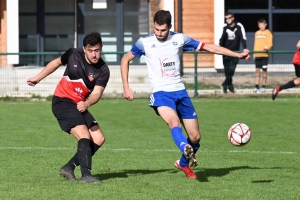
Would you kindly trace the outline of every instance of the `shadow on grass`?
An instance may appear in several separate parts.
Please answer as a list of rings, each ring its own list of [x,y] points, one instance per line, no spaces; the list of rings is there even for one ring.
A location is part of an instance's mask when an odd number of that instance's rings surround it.
[[[252,181],[252,183],[269,183],[274,181],[272,180],[255,180],[257,181]]]
[[[115,178],[128,178],[129,176],[144,175],[162,173],[166,172],[173,173],[183,173],[183,172],[179,170],[169,169],[149,170],[151,169],[147,170],[126,170],[117,172],[111,171],[106,172],[99,174],[94,174],[95,177],[101,180],[105,180]],[[267,169],[265,168],[254,167],[244,166],[235,166],[237,167],[221,168],[208,168],[200,169],[200,171],[195,170],[195,174],[196,173],[198,177],[198,181],[203,182],[209,182],[209,177],[221,177],[229,174],[230,172],[238,170],[251,169]],[[252,183],[269,183],[274,181],[272,180],[254,180],[256,181],[252,181]],[[275,168],[269,168],[272,169],[281,169],[277,167],[273,167]]]
[[[197,176],[198,176],[198,180],[201,182],[209,182],[208,178],[211,177],[221,177],[229,174],[230,172],[238,170],[249,169],[266,169],[264,168],[253,167],[245,166],[235,166],[237,167],[223,168],[215,168],[203,169],[200,171],[196,172]],[[274,180],[259,180],[255,181],[252,181],[252,183],[264,183],[271,182]],[[274,168],[270,168],[273,169],[280,169],[276,167]]]
[[[117,172],[111,171],[112,172],[107,172],[99,174],[94,174],[95,177],[101,180],[105,180],[115,178],[128,178],[130,176],[142,175],[153,174],[167,172],[172,172],[175,170],[171,169],[161,169],[157,170],[126,170]]]

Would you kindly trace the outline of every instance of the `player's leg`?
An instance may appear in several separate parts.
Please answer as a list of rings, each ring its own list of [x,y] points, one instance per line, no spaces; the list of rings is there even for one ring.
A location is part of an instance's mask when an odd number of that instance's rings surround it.
[[[188,178],[197,178],[197,176],[190,168],[190,167],[194,167],[198,165],[198,163],[195,156],[196,152],[199,150],[200,146],[200,140],[201,138],[197,115],[190,99],[186,93],[185,97],[181,98],[179,102],[177,102],[177,112],[181,119],[182,126],[183,126],[188,136],[187,140],[193,149],[193,151],[192,158],[188,159],[183,154],[181,157],[178,161],[175,161],[174,165],[185,173]]]
[[[300,65],[294,64],[295,69],[295,73],[297,77],[296,79],[290,81],[285,84],[280,86],[276,86],[273,88],[272,95],[272,99],[275,100],[275,99],[279,93],[281,91],[287,89],[292,88],[299,85],[300,83]]]
[[[192,146],[194,155],[195,155],[198,150],[200,147],[200,142],[201,136],[196,112],[192,103],[189,96],[187,94],[181,98],[177,103],[177,112],[181,119],[183,126],[185,129],[187,133],[188,137],[188,143]],[[180,159],[180,163],[184,166],[187,165],[191,166],[195,166],[198,164],[196,159],[194,156],[192,160],[187,160],[190,162],[186,162],[188,161],[183,157]]]
[[[52,111],[58,122],[62,130],[70,134],[70,131],[72,127],[76,126],[76,124],[73,124],[73,117],[77,115],[81,115],[77,109],[76,104],[70,100],[69,99],[65,99],[54,96],[52,100]],[[69,180],[76,180],[76,178],[74,172],[75,167],[74,163],[68,162],[70,163],[66,164],[60,168],[59,173],[62,176],[68,179]]]
[[[87,111],[83,113],[83,115],[84,119],[89,131],[90,137],[90,141],[89,145],[91,150],[91,156],[93,156],[96,152],[103,144],[105,142],[105,138],[98,124],[98,123],[88,110]],[[76,153],[73,157],[68,163],[69,165],[74,166],[73,169],[74,171],[75,166],[76,166],[80,165],[79,158],[78,154]],[[89,175],[87,176],[83,176],[80,181],[81,182],[91,182],[95,181],[94,178]],[[90,167],[90,172],[92,169],[92,164]]]
[[[178,117],[176,112],[172,108],[165,106],[161,106],[157,108],[157,110],[162,119],[167,123],[171,131],[172,136],[175,143],[182,153],[183,160],[184,158],[184,163],[188,163],[186,165],[182,165],[181,163],[181,159],[174,162],[174,166],[184,172],[188,178],[197,178],[197,175],[190,169],[189,164],[191,161],[192,165],[197,162],[195,158],[194,157],[194,153],[193,148],[189,143],[187,139],[184,135],[180,126],[180,121]]]
[[[300,85],[300,65],[296,64],[294,64],[295,70],[295,74],[297,78],[293,80],[295,81],[294,82],[295,86],[293,87]]]
[[[101,147],[105,140],[104,136],[99,126],[97,125],[96,125],[89,129],[91,136],[90,144],[91,152],[92,157],[100,147]],[[79,166],[79,160],[77,154],[77,152],[70,160],[67,164],[74,170],[76,166]]]
[[[200,147],[200,142],[201,136],[198,121],[197,117],[196,119],[182,119],[182,122],[188,136],[187,140],[190,145],[192,146],[194,155],[193,160],[188,161],[188,160],[183,157],[181,157],[180,162],[183,166],[190,165],[188,166],[194,167],[198,165],[195,155],[199,149]]]
[[[90,175],[91,163],[90,133],[88,129],[84,118],[83,113],[77,110],[77,105],[70,100],[57,97],[53,97],[52,106],[52,110],[60,125],[61,129],[68,133],[72,134],[77,140],[77,154],[82,174],[85,175]],[[67,164],[60,169],[59,174],[70,180],[75,180],[74,170],[75,166]],[[100,180],[96,179],[90,182],[94,182],[93,183]]]
[[[184,134],[182,130],[180,120],[177,114],[176,109],[176,99],[179,92],[154,92],[150,97],[150,106],[153,107],[157,114],[166,122],[168,126],[171,131],[171,133],[173,140],[176,145],[180,150],[186,159],[191,157],[193,154],[193,150],[192,146],[188,143],[187,139]],[[188,178],[195,178],[197,177],[195,173],[189,168],[189,166],[184,167],[180,167],[179,161],[175,161],[174,165],[185,173]],[[185,93],[187,92],[184,89]]]
[[[103,133],[98,125],[96,125],[94,126],[89,129],[91,136],[91,141],[90,145],[92,154],[92,156],[95,155],[95,154],[99,148],[103,145],[105,141],[105,137],[104,137]]]
[[[187,143],[188,144],[186,139],[182,131],[181,124],[178,116],[176,112],[176,96],[177,92],[166,92],[161,91],[151,94],[150,99],[150,103],[149,105],[155,110],[156,114],[160,116],[166,123],[171,131],[171,134],[174,141],[176,145],[180,150],[182,152],[184,152],[184,147]]]
[[[158,108],[157,106],[157,111],[162,119],[166,122],[168,126],[171,131],[172,139],[173,137],[174,142],[183,154],[185,150],[185,146],[189,143],[188,142],[186,138],[183,133],[181,126],[180,121],[175,110],[173,108],[166,106],[159,106]]]
[[[102,145],[105,141],[105,138],[98,124],[98,123],[88,110],[83,115],[84,119],[89,130],[91,137],[90,144],[91,152],[92,157],[96,152]],[[79,161],[77,153],[70,159],[70,160],[67,164],[74,170],[76,166],[79,166]]]
[[[90,183],[100,183],[100,181],[92,176],[91,172],[92,166],[92,154],[90,145],[91,139],[90,131],[88,129],[86,125],[79,125],[71,129],[70,133],[78,140],[77,153],[77,154],[79,161],[82,176],[79,182]]]

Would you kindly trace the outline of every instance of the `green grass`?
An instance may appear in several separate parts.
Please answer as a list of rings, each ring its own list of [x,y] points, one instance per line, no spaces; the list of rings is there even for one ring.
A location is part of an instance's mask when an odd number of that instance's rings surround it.
[[[51,102],[0,102],[1,139],[0,152],[1,167],[0,172],[0,199],[81,199],[134,199],[138,200],[147,199],[233,199],[262,199],[266,200],[299,199],[300,188],[299,111],[300,100],[296,98],[285,98],[281,96],[273,102],[268,98],[244,98],[192,99],[197,111],[202,135],[201,148],[197,154],[199,164],[194,170],[199,177],[198,181],[187,179],[181,171],[176,170],[173,166],[173,162],[181,156],[172,140],[166,124],[148,106],[148,100],[140,99],[131,102],[121,99],[105,99],[89,109],[98,121],[106,137],[106,142],[93,158],[93,174],[104,182],[99,185],[82,184],[65,180],[58,175],[58,170],[76,152],[76,142],[74,138],[60,130],[59,126],[51,111]],[[247,123],[252,130],[252,139],[246,146],[238,147],[231,145],[227,139],[227,132],[230,126],[237,122]],[[80,170],[76,168],[76,176],[80,178]]]

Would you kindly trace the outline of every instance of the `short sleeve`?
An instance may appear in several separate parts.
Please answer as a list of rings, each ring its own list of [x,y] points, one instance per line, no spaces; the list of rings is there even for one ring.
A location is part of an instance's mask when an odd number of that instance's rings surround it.
[[[75,50],[74,48],[71,48],[67,50],[61,57],[61,61],[63,65],[66,65],[68,61],[69,58]]]
[[[203,44],[199,41],[195,40],[192,38],[190,38],[190,37],[183,34],[182,34],[184,42],[183,49],[183,51],[193,51],[197,49],[200,50],[200,48],[202,45]]]
[[[105,63],[102,67],[102,70],[100,74],[95,83],[95,85],[104,87],[105,88],[109,80],[110,76],[110,71],[107,65]]]
[[[143,55],[145,55],[145,52],[144,47],[142,42],[142,38],[140,38],[134,45],[131,50],[132,54],[137,57],[139,58]]]

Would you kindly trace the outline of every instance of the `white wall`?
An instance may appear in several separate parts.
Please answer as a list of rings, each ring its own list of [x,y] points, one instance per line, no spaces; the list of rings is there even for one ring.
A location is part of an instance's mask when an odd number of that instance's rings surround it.
[[[174,25],[175,27],[174,21],[175,15],[174,11],[175,13],[174,8],[175,10],[174,4],[174,0],[164,0],[163,3],[164,3],[163,5],[163,9],[166,10],[170,11],[172,18],[171,25],[172,23],[172,28],[169,30],[174,31]]]
[[[225,9],[224,4],[225,4],[224,0],[214,0],[214,42],[217,46],[219,44],[219,40],[222,34],[224,23],[224,15],[225,15],[224,11]],[[216,55],[214,56],[215,60],[215,69],[220,70],[224,69],[222,57],[221,55]]]
[[[18,0],[6,0],[7,10],[7,52],[10,53],[18,53],[19,51],[19,17]],[[10,55],[6,58],[8,59],[8,64],[19,64],[19,56],[17,55]]]

